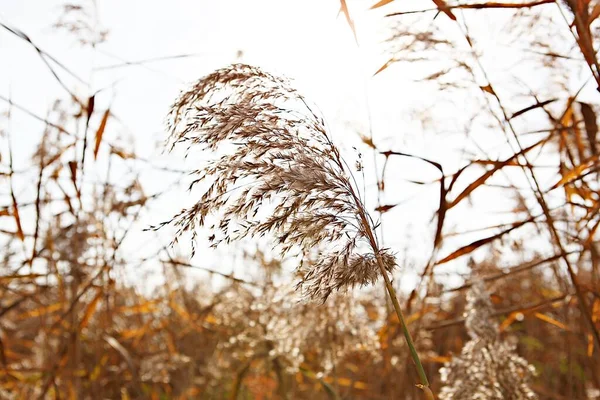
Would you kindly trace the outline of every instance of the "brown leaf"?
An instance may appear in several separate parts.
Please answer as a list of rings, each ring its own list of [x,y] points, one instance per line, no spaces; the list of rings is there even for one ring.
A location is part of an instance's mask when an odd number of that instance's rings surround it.
[[[361,141],[371,148],[375,150],[377,150],[377,148],[374,143],[372,137],[368,137],[361,134],[360,135]]]
[[[581,112],[584,120],[587,137],[591,152],[595,156],[598,152],[596,140],[598,130],[597,117],[593,109],[589,104],[580,102]]]
[[[586,155],[585,154],[585,146],[582,139],[582,134],[577,123],[574,123],[571,129],[577,150],[577,153],[580,161],[585,159]]]
[[[79,328],[82,329],[88,325],[91,318],[95,312],[99,302],[102,298],[104,293],[103,293],[102,289],[98,289],[96,295],[92,300],[87,306],[83,317],[80,322]]]
[[[356,42],[358,45],[358,40],[355,27],[354,22],[350,15],[347,5],[346,0],[340,0],[341,9],[340,10],[344,15],[347,21],[347,22],[351,29]]]
[[[456,16],[452,13],[451,9],[447,6],[446,2],[442,0],[433,0],[433,1],[440,11],[441,12],[445,13],[448,17],[454,21],[456,21]]]
[[[422,357],[422,361],[425,362],[436,363],[443,364],[448,363],[452,360],[452,356],[424,356],[426,357]]]
[[[568,169],[562,172],[562,178],[554,185],[549,189],[551,190],[571,182],[576,179],[586,170],[597,163],[599,155],[594,155],[586,160],[576,167],[572,169]]]
[[[112,147],[111,152],[111,153],[119,156],[120,158],[125,159],[133,159],[135,158],[135,154],[128,152],[127,152],[124,150],[116,147]]]
[[[382,0],[378,2],[371,7],[370,8],[370,9],[374,9],[382,7],[394,1],[395,0]]]
[[[92,95],[88,100],[86,111],[88,117],[88,121],[94,110],[95,102],[95,95]]]
[[[139,313],[144,314],[150,313],[156,311],[157,307],[158,301],[149,301],[131,306],[124,306],[117,308],[117,311],[121,313],[128,313],[135,314]]]
[[[508,328],[514,322],[521,316],[523,315],[520,311],[516,311],[509,314],[509,316],[500,324],[499,329],[499,331],[502,332]]]
[[[480,247],[489,243],[530,222],[534,221],[533,217],[526,220],[515,223],[511,227],[504,230],[495,235],[481,239],[475,241],[467,245],[460,248],[436,263],[436,265],[440,265],[472,252]]]
[[[72,182],[73,182],[76,187],[77,171],[77,161],[69,161],[68,163],[71,175]]]
[[[68,161],[69,170],[70,168],[71,182],[72,182],[77,194],[77,198],[80,200],[82,199],[80,198],[81,194],[80,191],[77,185],[77,161]]]
[[[516,160],[519,155],[525,154],[539,145],[546,142],[549,138],[546,138],[528,147],[504,160],[505,161],[494,162],[494,167],[486,172],[473,182],[466,187],[448,206],[448,209],[452,208],[469,195],[477,188],[482,185],[493,175],[499,170],[504,167],[512,164],[514,160]]]
[[[592,10],[589,16],[589,24],[591,24],[594,20],[600,16],[600,2],[597,1]]]
[[[390,210],[397,206],[397,204],[392,204],[394,205],[382,205],[376,208],[375,207],[375,211],[382,213],[388,212]]]
[[[100,144],[102,140],[104,131],[106,127],[107,122],[110,115],[110,111],[108,108],[103,115],[101,122],[98,129],[96,133],[95,139],[94,158],[97,159],[97,155],[99,150]]]
[[[372,75],[375,76],[380,73],[386,69],[391,65],[397,61],[393,58],[391,58],[381,67]]]
[[[44,168],[45,168],[52,164],[61,158],[61,157],[65,152],[67,150],[71,148],[75,145],[75,142],[74,142],[67,145],[58,151],[53,156],[48,158],[49,159],[44,159]]]
[[[189,313],[182,307],[173,300],[171,300],[169,304],[172,310],[176,312],[184,321],[190,322],[193,320],[192,319]]]
[[[504,299],[500,296],[497,294],[490,294],[490,300],[491,300],[493,304],[501,304]]]
[[[599,86],[598,88],[600,91],[600,76],[597,72],[600,68],[594,47],[593,38],[590,27],[589,12],[588,8],[589,0],[565,0],[566,3],[572,11],[574,18],[573,24],[577,33],[577,43],[584,58],[589,66],[594,77]]]
[[[548,323],[558,327],[559,328],[565,330],[570,330],[566,325],[544,314],[537,312],[533,315],[537,318]]]
[[[592,309],[592,320],[594,323],[600,320],[600,299],[596,299],[594,302]],[[588,357],[592,357],[592,356],[594,352],[594,343],[593,336],[592,334],[588,334],[588,340],[587,353]]]
[[[16,199],[16,198],[12,192],[11,194],[13,205],[13,210],[12,214],[15,220],[17,230],[16,233],[17,237],[22,241],[24,241],[24,233],[22,228],[20,216],[18,206]]]
[[[50,314],[48,313],[53,313],[61,309],[62,309],[63,304],[59,302],[47,306],[43,306],[35,309],[29,310],[19,315],[18,319],[23,320],[28,318],[37,317],[43,315]]]
[[[368,385],[366,383],[352,379],[344,378],[342,377],[335,379],[331,377],[326,377],[322,379],[328,383],[333,383],[337,382],[338,385],[346,387],[353,387],[356,389],[368,389]]]
[[[3,208],[5,209],[0,209],[0,216],[9,216],[11,215],[9,209],[7,208]]]
[[[23,274],[0,276],[0,282],[4,284],[10,282],[14,280],[29,279],[33,279],[41,277],[45,277],[46,275],[34,273],[29,273],[31,274]]]
[[[493,95],[495,94],[495,92],[492,87],[492,86],[488,84],[489,85],[484,86],[480,86],[481,90],[483,90],[485,92],[489,93]]]
[[[538,102],[535,104],[524,108],[514,113],[509,119],[512,119],[517,117],[525,113],[538,108],[543,107],[548,104],[555,102],[558,99],[550,99],[552,100],[547,100],[542,102]]]

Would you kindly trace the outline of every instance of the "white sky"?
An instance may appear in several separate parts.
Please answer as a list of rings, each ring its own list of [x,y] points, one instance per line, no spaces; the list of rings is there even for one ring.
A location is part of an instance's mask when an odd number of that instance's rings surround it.
[[[474,105],[473,98],[482,94],[468,91],[451,101],[432,85],[415,81],[433,72],[409,66],[393,67],[377,76],[371,76],[388,58],[379,44],[388,31],[382,15],[388,10],[366,11],[374,1],[349,1],[356,22],[361,46],[357,46],[336,0],[279,1],[275,0],[201,0],[141,1],[97,0],[99,22],[109,33],[108,40],[95,50],[78,47],[74,37],[56,31],[52,26],[59,16],[62,2],[42,0],[1,0],[0,21],[23,31],[41,48],[65,64],[89,85],[82,84],[63,73],[60,77],[83,98],[100,89],[110,87],[96,97],[96,110],[110,107],[124,125],[109,124],[108,137],[113,139],[123,130],[135,137],[136,153],[164,165],[181,166],[180,160],[160,154],[155,145],[166,137],[162,123],[171,102],[185,85],[218,68],[239,60],[293,78],[298,88],[320,107],[331,125],[335,139],[353,164],[351,146],[359,146],[367,161],[373,160],[369,148],[361,146],[357,132],[367,134],[370,123],[377,143],[382,150],[392,149],[441,160],[449,172],[464,164],[464,155],[453,150],[461,147],[464,121],[457,112]],[[385,244],[400,252],[409,247],[415,263],[426,261],[435,226],[431,218],[437,207],[437,186],[424,190],[402,180],[409,179],[428,181],[437,178],[437,171],[418,162],[394,160],[390,165],[384,203],[408,202],[385,215]],[[44,117],[56,97],[65,98],[65,94],[30,45],[0,29],[0,94]],[[513,67],[519,58],[496,42],[506,23],[505,18],[480,20],[473,28],[484,47],[495,50],[484,59],[494,79]],[[28,166],[33,143],[40,137],[43,125],[15,110],[11,123],[16,170]],[[160,222],[179,210],[186,193],[178,191],[150,208],[143,221],[148,224]],[[487,207],[470,211],[452,222],[465,229],[480,224],[489,208],[505,209],[508,199],[499,199],[492,194],[482,198]],[[147,193],[154,193],[168,184],[170,178],[150,171],[141,178]],[[194,56],[136,66],[107,67],[127,61],[134,61],[189,53]],[[156,248],[157,242],[140,232],[133,247],[142,258],[144,249]],[[435,114],[439,135],[415,118],[415,110]],[[214,253],[202,252],[197,264],[220,269]],[[440,16],[435,23],[446,27],[449,35],[457,35],[456,28]],[[499,133],[483,143],[491,148],[504,142]],[[24,198],[33,193],[24,181],[20,193]],[[367,182],[373,182],[372,164],[367,163]],[[405,2],[427,8],[432,5],[427,1]],[[529,73],[531,85],[544,80]],[[3,219],[0,226],[9,226],[13,222]],[[408,279],[403,282],[409,289],[414,281]],[[424,14],[422,18],[432,20],[433,14]],[[464,259],[452,267],[464,266]],[[456,245],[469,243],[462,239]]]

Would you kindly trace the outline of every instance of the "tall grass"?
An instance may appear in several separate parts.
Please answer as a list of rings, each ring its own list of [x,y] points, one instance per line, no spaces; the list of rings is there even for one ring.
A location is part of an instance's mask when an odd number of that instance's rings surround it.
[[[400,323],[423,387],[428,397],[432,397],[427,378],[404,319],[395,291],[387,274],[395,267],[395,259],[388,249],[382,249],[376,237],[373,220],[366,210],[355,180],[330,137],[324,121],[301,95],[285,80],[250,66],[237,64],[217,71],[201,79],[177,99],[170,112],[169,125],[171,147],[184,143],[189,153],[196,146],[217,155],[228,144],[234,146],[206,167],[193,172],[197,177],[190,187],[208,180],[210,184],[197,203],[166,222],[178,227],[178,235],[190,231],[195,236],[197,226],[205,226],[207,217],[222,212],[214,226],[217,241],[231,242],[249,236],[257,237],[272,233],[280,249],[280,257],[297,250],[304,258],[315,256],[299,285],[311,299],[323,302],[335,291],[372,284],[382,277]],[[269,205],[267,214],[261,209]]]

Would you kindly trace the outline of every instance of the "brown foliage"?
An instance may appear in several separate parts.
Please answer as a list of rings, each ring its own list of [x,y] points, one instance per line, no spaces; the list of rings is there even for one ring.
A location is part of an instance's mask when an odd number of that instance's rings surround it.
[[[148,194],[138,178],[142,170],[170,173],[185,183],[184,173],[143,158],[120,137],[118,111],[104,104],[103,93],[78,93],[63,81],[56,68],[77,80],[75,74],[14,27],[2,23],[1,29],[35,50],[67,95],[43,117],[4,97],[3,123],[17,110],[45,124],[26,170],[14,170],[9,124],[0,125],[0,222],[0,397],[8,399],[34,398],[209,399],[422,398],[398,320],[382,297],[368,290],[349,298],[337,295],[337,289],[374,282],[374,257],[383,255],[392,271],[391,255],[347,252],[315,261],[307,258],[302,277],[315,298],[332,297],[322,307],[296,301],[297,292],[280,282],[292,280],[280,261],[258,253],[244,259],[244,277],[199,266],[161,244],[140,258],[126,246],[131,235],[158,240],[139,223],[141,214],[152,212],[152,204],[175,188]],[[472,151],[477,129],[467,126],[459,144],[465,155],[458,167],[410,154],[381,148],[383,142],[364,135],[365,149],[386,157],[384,171],[376,171],[378,191],[388,190],[400,181],[382,173],[406,155],[437,168],[434,188],[429,263],[420,266],[418,287],[404,297],[410,311],[406,318],[435,393],[441,392],[440,367],[462,352],[469,339],[463,312],[471,275],[485,281],[492,295],[485,301],[490,324],[482,326],[510,345],[537,370],[530,384],[537,397],[552,399],[594,399],[599,388],[600,272],[598,243],[600,208],[597,105],[580,95],[587,82],[577,74],[582,71],[600,86],[597,49],[599,5],[596,1],[464,2],[433,1],[426,9],[405,9],[402,1],[372,1],[374,10],[389,10],[387,20],[398,22],[388,42],[389,60],[376,74],[393,74],[402,63],[435,67],[419,83],[438,87],[439,101],[466,91],[480,106],[470,122],[483,118],[504,144],[498,156]],[[220,100],[198,105],[208,92],[205,80],[181,97],[172,112],[173,142],[201,143],[214,150],[220,141],[215,128],[229,124],[252,150],[252,161],[237,153],[212,164],[213,172],[226,171],[231,181],[218,181],[194,207],[203,218],[219,208],[244,217],[215,226],[215,241],[254,230],[280,241],[281,246],[301,244],[307,254],[314,240],[364,241],[364,232],[354,228],[356,200],[348,196],[351,179],[341,161],[331,165],[322,154],[337,154],[322,120],[285,82],[247,66],[238,65],[211,75],[213,87],[239,97],[235,107]],[[507,31],[536,71],[548,71],[553,78],[540,87],[496,81],[481,55],[486,52],[470,29],[471,18],[510,11]],[[56,27],[76,34],[81,44],[92,48],[104,40],[106,31],[90,29],[91,10],[76,4],[67,6]],[[480,194],[494,192],[511,204],[500,211],[509,216],[496,224],[471,222],[470,212],[481,205]],[[124,276],[139,275],[147,263],[162,271],[164,282],[145,293],[130,286]],[[271,219],[261,221],[255,192],[269,193],[281,211]],[[403,203],[389,198],[373,207],[385,221],[393,221]],[[259,186],[225,195],[235,180],[259,179]],[[282,117],[282,103],[264,105],[271,95],[292,97],[292,110]],[[185,285],[191,269],[221,280]],[[355,33],[351,2],[342,1],[341,11]],[[196,233],[197,223],[182,213],[181,230]],[[394,274],[399,281],[412,262],[407,254]],[[249,120],[262,125],[263,137],[250,135]],[[286,138],[276,156],[264,144]],[[305,154],[285,152],[291,142],[304,145]],[[309,129],[323,140],[315,145],[302,136]],[[332,281],[311,281],[311,273],[323,276],[332,271]],[[301,160],[297,170],[274,159]],[[214,115],[187,113],[191,104]],[[29,198],[17,189],[25,184],[32,187]],[[464,283],[452,285],[446,276],[463,278]],[[435,109],[426,116],[441,124]],[[269,192],[274,184],[287,190]],[[209,136],[194,135],[200,127]],[[249,75],[255,84],[244,86]]]

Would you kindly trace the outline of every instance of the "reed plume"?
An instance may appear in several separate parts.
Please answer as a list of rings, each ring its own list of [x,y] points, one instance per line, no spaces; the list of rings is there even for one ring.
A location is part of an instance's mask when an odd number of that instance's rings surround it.
[[[467,399],[506,400],[534,400],[538,397],[528,386],[529,381],[535,372],[534,368],[524,359],[516,354],[515,347],[499,339],[497,323],[492,319],[493,307],[482,281],[478,281],[472,287],[467,295],[466,318],[466,327],[471,339],[463,348],[461,355],[455,358],[440,370],[442,382],[446,384],[440,391],[440,400]]]
[[[375,224],[367,212],[360,192],[350,171],[330,137],[324,120],[316,110],[288,81],[252,66],[237,64],[210,73],[181,94],[171,107],[167,123],[170,134],[169,142],[171,150],[178,145],[185,145],[188,155],[193,146],[214,155],[205,168],[192,171],[194,178],[189,190],[201,182],[208,187],[196,203],[160,226],[171,222],[177,227],[176,238],[189,231],[194,239],[197,227],[206,225],[208,216],[218,216],[218,222],[214,226],[214,245],[250,237],[273,236],[282,256],[295,251],[314,261],[306,268],[299,286],[309,298],[324,302],[332,293],[374,283],[382,276],[402,325],[420,376],[422,385],[427,390],[428,383],[408,331],[404,325],[401,311],[389,277],[396,264],[393,254],[380,246],[375,233]]]

